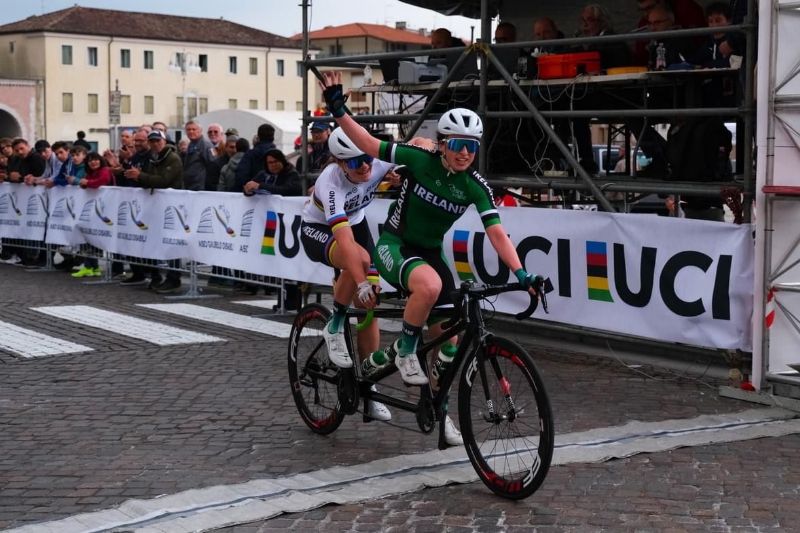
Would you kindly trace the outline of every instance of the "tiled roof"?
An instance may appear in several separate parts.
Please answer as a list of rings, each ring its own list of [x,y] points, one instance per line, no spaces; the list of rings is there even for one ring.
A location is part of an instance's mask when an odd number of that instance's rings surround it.
[[[339,26],[329,26],[319,30],[309,32],[309,40],[363,37],[369,37],[393,43],[401,43],[421,45],[430,45],[430,37],[422,35],[418,32],[403,30],[381,25],[364,23],[353,23]],[[296,34],[290,39],[298,41],[302,38],[302,34]]]
[[[43,32],[53,32],[84,35],[96,35],[198,43],[290,48],[300,48],[297,41],[222,19],[214,19],[112,10],[82,7],[76,6],[38,16],[32,16],[23,20],[0,26],[0,34]]]

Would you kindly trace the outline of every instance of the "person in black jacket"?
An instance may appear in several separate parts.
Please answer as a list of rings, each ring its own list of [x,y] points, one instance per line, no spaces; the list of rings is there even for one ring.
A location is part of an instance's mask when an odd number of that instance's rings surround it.
[[[249,181],[244,186],[244,194],[250,196],[258,192],[288,196],[302,196],[302,189],[300,177],[293,165],[288,162],[285,155],[279,149],[272,149],[266,152],[264,160],[264,169],[259,172]]]
[[[302,196],[302,186],[300,176],[294,166],[288,162],[285,155],[279,149],[271,149],[266,152],[264,159],[264,168],[251,180],[244,184],[243,191],[246,196],[252,196],[258,193],[263,194],[275,194],[285,196]],[[296,283],[287,281],[284,286],[286,291],[285,308],[289,310],[297,310],[300,306],[300,290]],[[252,294],[256,293],[258,289],[257,285],[245,284],[244,289]],[[280,302],[275,308],[280,308]]]
[[[258,141],[251,150],[247,152],[237,167],[236,174],[237,190],[243,190],[243,186],[254,178],[256,174],[264,168],[264,159],[267,151],[277,148],[274,142],[275,128],[271,125],[266,123],[259,126],[257,133]]]

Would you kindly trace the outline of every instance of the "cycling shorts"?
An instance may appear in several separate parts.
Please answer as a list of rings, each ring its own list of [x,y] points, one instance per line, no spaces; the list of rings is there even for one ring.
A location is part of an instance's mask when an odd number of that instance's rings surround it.
[[[408,280],[412,271],[418,266],[426,264],[434,269],[442,281],[442,289],[436,302],[436,306],[452,304],[452,293],[455,289],[453,275],[445,258],[441,247],[428,249],[407,244],[398,237],[383,231],[373,252],[373,262],[376,266],[381,278],[399,290],[408,293]]]
[[[301,225],[301,241],[306,254],[312,261],[320,263],[333,267],[330,260],[330,255],[334,245],[335,239],[331,228],[328,224],[318,223],[308,223],[303,221]],[[365,217],[362,221],[350,227],[353,233],[355,242],[363,248],[370,254],[375,246]]]

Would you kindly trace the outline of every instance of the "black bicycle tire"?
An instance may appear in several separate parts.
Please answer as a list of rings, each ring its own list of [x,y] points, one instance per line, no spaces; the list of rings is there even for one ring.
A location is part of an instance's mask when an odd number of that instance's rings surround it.
[[[317,327],[324,327],[330,316],[330,311],[324,305],[313,303],[303,307],[298,313],[293,322],[289,340],[287,357],[290,388],[294,401],[303,422],[315,433],[323,435],[330,434],[338,428],[344,419],[345,415],[338,400],[335,381],[332,385],[334,407],[329,410],[329,415],[324,418],[318,417],[308,403],[304,394],[303,385],[298,367],[298,348],[301,344],[302,333],[312,321],[316,322]],[[318,350],[317,354],[327,354],[323,341],[320,336],[318,341],[322,343],[322,349]]]
[[[478,386],[482,395],[483,388],[477,368],[477,353],[473,352],[465,359],[459,387],[459,420],[465,448],[468,456],[479,477],[488,488],[501,497],[514,500],[527,498],[539,488],[545,479],[551,463],[554,446],[554,424],[550,404],[541,375],[532,358],[520,345],[506,338],[491,336],[486,339],[486,345],[481,349],[489,353],[488,357],[501,356],[508,359],[513,366],[522,370],[520,377],[523,381],[515,383],[515,387],[529,386],[533,393],[538,416],[539,441],[536,453],[537,460],[532,460],[527,473],[518,472],[516,477],[509,479],[495,471],[481,450],[473,423],[471,394],[474,387]],[[487,379],[491,380],[494,370],[490,364],[486,364]],[[492,395],[496,409],[501,409],[501,403]],[[520,443],[527,439],[519,438]],[[500,439],[491,442],[497,443]]]

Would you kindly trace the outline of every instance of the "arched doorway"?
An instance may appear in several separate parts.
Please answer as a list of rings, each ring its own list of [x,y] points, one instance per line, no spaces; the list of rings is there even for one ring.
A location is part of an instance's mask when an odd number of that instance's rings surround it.
[[[22,136],[23,132],[20,124],[14,116],[7,111],[0,108],[0,138],[5,137],[13,138]]]

